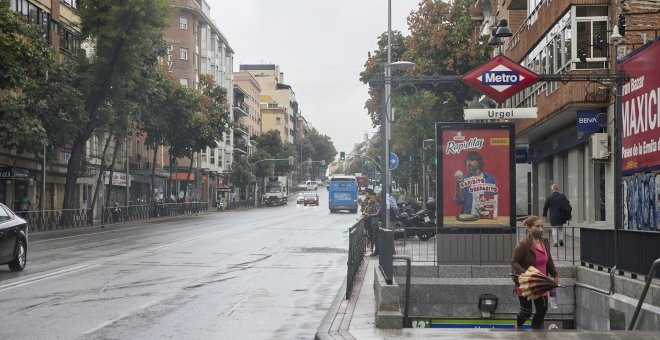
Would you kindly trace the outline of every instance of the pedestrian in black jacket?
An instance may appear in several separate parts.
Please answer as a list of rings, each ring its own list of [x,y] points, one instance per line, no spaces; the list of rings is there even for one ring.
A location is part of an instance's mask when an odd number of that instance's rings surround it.
[[[559,192],[558,184],[551,184],[551,190],[552,192],[546,199],[543,210],[543,217],[547,217],[548,209],[550,213],[550,223],[552,231],[552,235],[554,243],[554,247],[560,246],[564,246],[564,233],[563,226],[567,220],[560,210],[560,206],[567,200],[566,196]]]

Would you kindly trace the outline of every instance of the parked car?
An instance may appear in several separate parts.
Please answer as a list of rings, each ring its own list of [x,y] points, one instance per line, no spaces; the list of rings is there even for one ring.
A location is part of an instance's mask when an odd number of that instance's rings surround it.
[[[297,197],[296,202],[297,200],[297,204],[303,204],[305,199],[304,193],[300,193]]]
[[[314,193],[305,193],[304,196],[304,204],[305,206],[310,205],[314,205],[318,206],[319,204],[319,198],[318,194]]]
[[[2,203],[0,203],[0,265],[8,264],[10,271],[22,271],[25,267],[27,259],[28,231],[27,222]]]

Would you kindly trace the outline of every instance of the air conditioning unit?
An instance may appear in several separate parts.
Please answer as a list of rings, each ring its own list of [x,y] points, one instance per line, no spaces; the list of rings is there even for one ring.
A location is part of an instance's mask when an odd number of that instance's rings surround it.
[[[590,159],[595,160],[602,160],[609,159],[610,154],[610,150],[608,140],[608,133],[593,133],[589,138]]]

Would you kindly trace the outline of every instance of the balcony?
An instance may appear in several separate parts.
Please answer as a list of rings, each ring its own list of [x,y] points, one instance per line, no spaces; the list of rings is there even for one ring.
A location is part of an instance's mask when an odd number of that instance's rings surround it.
[[[248,153],[248,147],[246,142],[244,141],[246,140],[238,139],[240,140],[235,140],[234,147],[233,149],[236,154],[236,152],[241,153],[247,155]]]
[[[242,101],[234,100],[233,106],[234,112],[235,113],[236,113],[243,116],[249,116],[249,110],[246,104]]]
[[[237,135],[245,136],[249,136],[249,129],[247,125],[241,122],[234,122],[233,124],[234,130],[234,134]]]

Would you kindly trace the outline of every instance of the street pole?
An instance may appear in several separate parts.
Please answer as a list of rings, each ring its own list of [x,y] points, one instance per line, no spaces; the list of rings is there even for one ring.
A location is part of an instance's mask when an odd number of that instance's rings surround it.
[[[387,201],[390,191],[389,187],[390,183],[389,157],[390,153],[390,130],[391,108],[390,96],[391,94],[391,71],[390,66],[392,62],[391,45],[391,0],[388,0],[388,28],[387,51],[387,63],[385,68],[384,66],[385,78],[385,87],[384,91],[385,101],[385,115],[382,116],[383,122],[383,133],[382,180],[383,201],[380,208],[385,210],[384,219],[385,219],[384,224],[385,229],[389,229],[390,225],[390,218],[389,209],[387,209]]]
[[[614,214],[614,253],[615,265],[618,265],[618,229],[623,226],[623,219],[622,184],[622,127],[622,114],[621,110],[622,100],[621,96],[622,92],[622,80],[618,79],[617,78],[616,83],[615,106],[614,110],[615,118],[614,130],[613,132],[615,136],[614,141],[614,181],[615,186],[614,191],[614,205],[615,209]]]
[[[129,137],[126,137],[126,204],[127,208],[129,205],[130,191],[130,187],[129,162]]]

